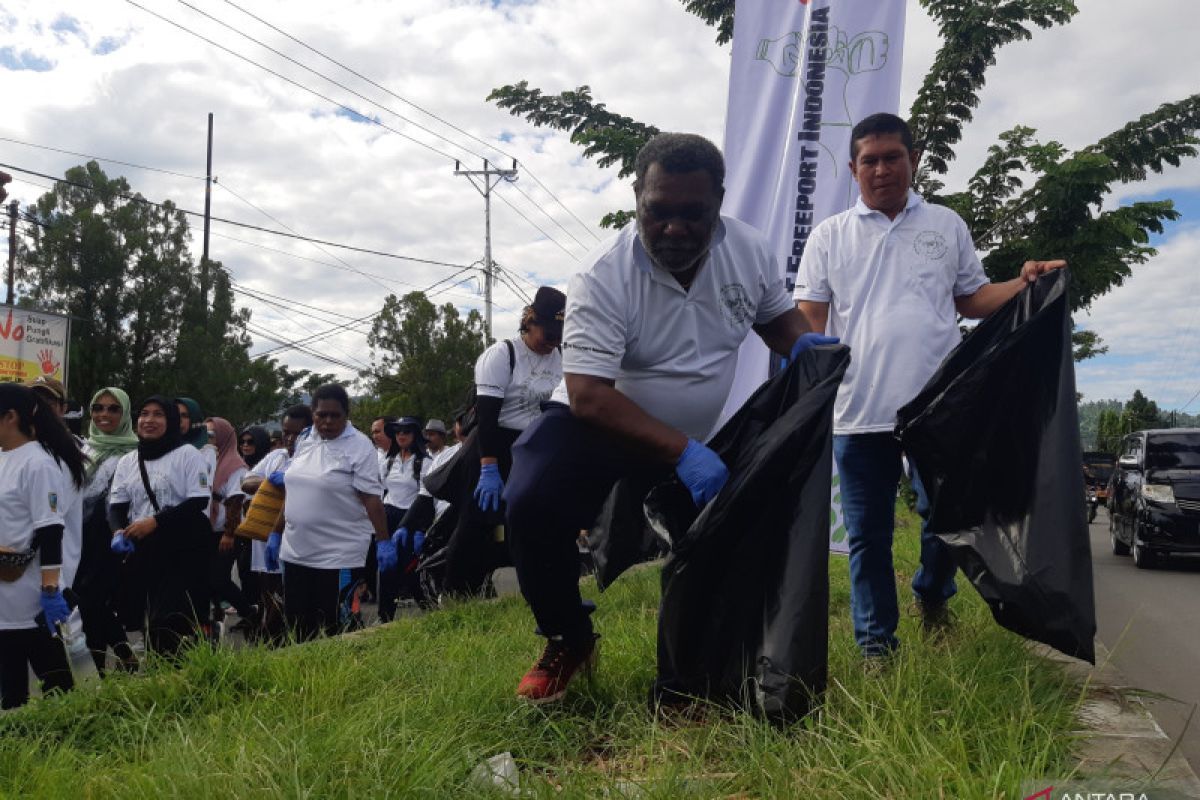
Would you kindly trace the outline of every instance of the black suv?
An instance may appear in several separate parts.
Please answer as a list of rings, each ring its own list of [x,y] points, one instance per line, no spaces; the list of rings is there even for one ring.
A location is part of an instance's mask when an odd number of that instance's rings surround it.
[[[1141,430],[1124,438],[1110,488],[1109,509],[1112,552],[1117,555],[1133,554],[1135,564],[1140,568],[1152,567],[1160,557],[1173,553],[1200,553],[1200,429]]]

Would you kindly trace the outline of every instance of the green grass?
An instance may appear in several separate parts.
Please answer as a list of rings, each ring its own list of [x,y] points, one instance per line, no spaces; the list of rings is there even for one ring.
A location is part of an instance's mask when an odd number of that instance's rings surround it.
[[[536,797],[1018,798],[1021,780],[1071,772],[1070,735],[1081,690],[1057,668],[1034,657],[1018,638],[998,628],[969,586],[955,599],[959,625],[946,643],[923,641],[912,616],[901,621],[903,648],[892,669],[880,677],[864,676],[851,637],[845,560],[833,559],[830,685],[822,711],[790,729],[779,730],[744,714],[710,708],[700,721],[656,721],[645,708],[646,690],[653,676],[658,571],[650,568],[626,575],[600,599],[596,622],[604,637],[599,675],[591,684],[577,684],[564,706],[546,712],[516,702],[515,683],[541,648],[528,613],[519,598],[465,605],[396,623],[363,635],[279,650],[193,651],[181,670],[110,679],[0,717],[0,796],[17,798],[302,797],[502,797],[470,784],[471,767],[491,755],[510,750],[520,765],[523,785]],[[916,531],[905,513],[897,542],[898,579],[904,588],[916,559]]]

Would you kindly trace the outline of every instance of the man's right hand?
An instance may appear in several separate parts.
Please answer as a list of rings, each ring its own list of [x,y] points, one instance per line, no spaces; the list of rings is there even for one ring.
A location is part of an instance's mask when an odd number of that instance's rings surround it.
[[[728,479],[729,470],[719,456],[712,450],[694,439],[689,440],[675,468],[677,474],[689,491],[698,508],[702,508],[717,495]]]

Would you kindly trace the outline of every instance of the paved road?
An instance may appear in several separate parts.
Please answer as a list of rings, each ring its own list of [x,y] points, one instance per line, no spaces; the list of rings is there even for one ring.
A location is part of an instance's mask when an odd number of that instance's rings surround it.
[[[1200,562],[1191,560],[1152,570],[1138,570],[1128,556],[1113,556],[1109,540],[1107,512],[1102,508],[1090,530],[1093,559],[1098,628],[1101,641],[1114,653],[1113,662],[1134,687],[1172,697],[1174,701],[1156,701],[1149,704],[1154,715],[1169,737],[1178,738],[1193,707],[1200,703]],[[1181,751],[1196,772],[1200,773],[1200,707],[1183,737]]]

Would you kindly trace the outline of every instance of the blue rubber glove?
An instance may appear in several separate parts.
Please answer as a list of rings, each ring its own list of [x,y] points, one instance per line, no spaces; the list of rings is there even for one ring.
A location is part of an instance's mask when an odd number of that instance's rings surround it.
[[[687,488],[698,508],[702,508],[716,496],[728,479],[729,472],[724,463],[714,451],[694,439],[690,439],[676,466],[676,473]]]
[[[376,551],[378,570],[381,573],[391,572],[396,569],[398,562],[398,554],[396,545],[389,539],[385,539],[376,541]]]
[[[409,535],[408,531],[405,527],[401,526],[394,532],[391,538],[391,542],[398,550],[407,548],[408,544]]]
[[[414,555],[420,554],[426,537],[424,532],[420,531],[415,531],[412,535],[412,548]]]
[[[70,615],[70,609],[60,590],[52,594],[41,593],[40,598],[41,606],[47,627],[52,636],[59,636],[58,625],[66,623]]]
[[[135,548],[134,542],[126,537],[123,530],[118,530],[113,536],[110,543],[110,550],[114,553],[120,555],[127,555],[133,553]]]
[[[285,484],[285,471],[281,470],[277,470],[268,475],[268,482],[272,485],[278,488],[284,488]]]
[[[790,354],[784,366],[787,366],[794,362],[799,355],[815,346],[822,345],[838,344],[840,340],[836,337],[831,337],[816,333],[805,333],[798,337],[792,346]]]
[[[265,555],[265,564],[269,572],[275,572],[280,570],[279,558],[282,540],[282,535],[279,531],[270,533],[266,544]]]
[[[484,511],[495,511],[499,509],[501,497],[504,488],[504,484],[499,472],[497,464],[481,465],[480,478],[474,493],[474,497],[480,509]]]

